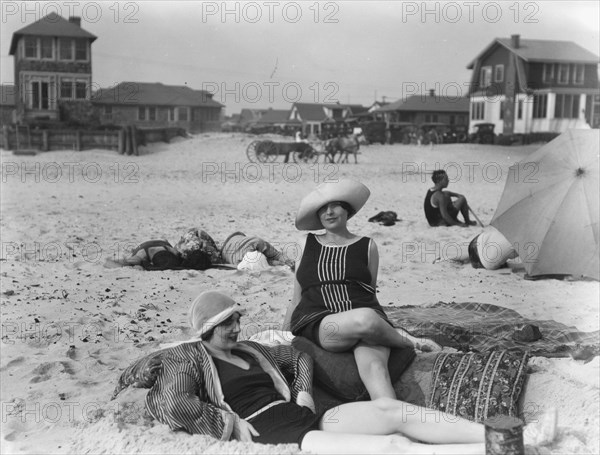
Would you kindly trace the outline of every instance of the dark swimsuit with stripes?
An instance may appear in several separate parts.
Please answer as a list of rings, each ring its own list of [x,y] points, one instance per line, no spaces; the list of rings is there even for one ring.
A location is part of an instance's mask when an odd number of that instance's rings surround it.
[[[249,419],[252,414],[271,403],[276,401],[283,400],[283,396],[277,391],[270,375],[264,371],[255,358],[250,354],[240,351],[234,351],[235,355],[244,359],[250,364],[250,368],[246,370],[223,360],[213,357],[219,376],[225,400],[229,405],[240,417],[248,420],[260,435],[253,437],[253,441],[266,444],[286,444],[295,443],[300,445],[304,436],[310,431],[319,429],[319,422],[322,414],[313,414],[310,409],[291,402],[285,402],[271,407]]]
[[[302,289],[301,299],[293,313],[291,321],[291,327],[293,335],[300,335],[310,339],[314,343],[320,346],[318,334],[320,321],[328,315],[360,308],[371,308],[387,321],[387,317],[377,299],[374,288],[370,285],[372,278],[368,265],[369,257],[370,238],[364,237],[352,244],[340,246],[332,245],[324,245],[319,242],[314,234],[308,234],[304,253],[296,273],[296,277]]]

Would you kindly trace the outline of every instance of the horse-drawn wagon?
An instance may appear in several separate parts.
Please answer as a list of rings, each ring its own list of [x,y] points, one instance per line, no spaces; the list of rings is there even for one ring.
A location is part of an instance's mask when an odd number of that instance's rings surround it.
[[[299,163],[314,163],[319,160],[319,155],[325,152],[315,149],[312,143],[304,142],[277,142],[270,140],[257,140],[250,143],[247,148],[246,152],[248,159],[252,162],[257,162],[266,163],[276,161],[279,156],[285,156],[284,161],[286,163],[290,161],[290,155],[294,162]]]

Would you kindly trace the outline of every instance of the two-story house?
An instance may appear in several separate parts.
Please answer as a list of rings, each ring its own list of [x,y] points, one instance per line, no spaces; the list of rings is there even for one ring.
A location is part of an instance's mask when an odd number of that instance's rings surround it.
[[[16,90],[15,95],[17,118],[18,123],[34,120],[59,120],[59,100],[89,100],[91,95],[92,75],[91,45],[97,37],[80,27],[80,17],[70,17],[68,21],[54,12],[15,32],[12,37],[9,54],[14,56],[14,77]]]
[[[494,123],[496,132],[504,134],[543,132],[553,132],[560,133],[570,128],[598,127],[600,123],[600,100],[598,80],[599,57],[571,41],[535,40],[521,39],[519,35],[512,35],[511,38],[497,38],[480,53],[466,68],[473,70],[469,89],[470,103],[470,126],[480,123]]]

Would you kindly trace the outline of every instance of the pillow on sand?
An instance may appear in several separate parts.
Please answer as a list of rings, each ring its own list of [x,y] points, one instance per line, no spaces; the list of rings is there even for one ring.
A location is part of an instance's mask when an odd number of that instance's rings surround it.
[[[337,353],[328,352],[319,347],[306,338],[297,335],[292,342],[293,347],[310,355],[314,361],[314,380],[316,385],[322,388],[327,392],[337,398],[347,401],[367,400],[369,395],[359,375],[354,356],[351,352]],[[388,365],[392,382],[396,381],[415,358],[416,354],[413,348],[405,348],[401,349],[391,349]]]
[[[439,354],[433,366],[432,389],[428,407],[466,418],[478,422],[482,422],[487,418],[498,414],[513,416],[518,414],[517,406],[524,382],[529,352],[501,350],[483,353],[469,353]]]

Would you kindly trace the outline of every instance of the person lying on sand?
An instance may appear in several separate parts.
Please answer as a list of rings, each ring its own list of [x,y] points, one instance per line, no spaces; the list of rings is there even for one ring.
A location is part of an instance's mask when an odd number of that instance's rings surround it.
[[[484,268],[488,270],[496,270],[506,266],[508,260],[516,259],[518,254],[513,245],[493,226],[486,226],[482,232],[473,238],[466,249],[464,248],[457,252],[455,256],[444,258],[439,258],[434,262],[439,262],[443,260],[448,260],[465,263],[470,262],[473,268]]]
[[[460,194],[451,192],[443,189],[448,187],[449,181],[447,173],[443,170],[437,170],[432,173],[432,179],[434,186],[427,191],[424,202],[424,210],[426,218],[430,226],[434,227],[443,226],[455,226],[467,227],[476,225],[476,221],[471,221],[469,215],[469,207],[465,196]],[[465,222],[459,222],[458,217],[459,212],[463,217]]]
[[[147,270],[175,270],[182,269],[205,270],[209,268],[225,266],[232,268],[236,268],[248,252],[257,251],[264,255],[271,266],[284,265],[294,268],[294,261],[275,248],[268,242],[259,237],[253,236],[247,236],[241,232],[235,232],[226,239],[220,249],[210,235],[204,231],[196,228],[190,228],[180,239],[174,247],[167,240],[152,240],[142,243],[134,249],[129,257],[119,260],[108,260],[104,267],[127,266],[140,266]]]
[[[174,430],[183,430],[193,434],[207,434],[222,440],[234,439],[269,444],[296,443],[304,450],[314,453],[402,453],[485,454],[485,430],[483,425],[453,415],[388,398],[342,404],[316,414],[312,394],[312,363],[307,355],[288,345],[268,346],[248,341],[238,341],[243,308],[230,297],[214,290],[200,293],[190,307],[189,320],[196,333],[194,338],[171,348],[146,399],[147,408],[151,415]],[[527,425],[524,431],[524,444],[536,445],[553,441],[556,430],[556,414],[553,420],[541,419],[544,424]]]

